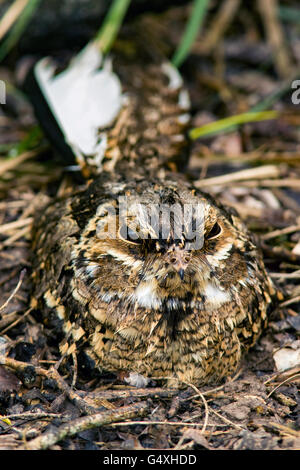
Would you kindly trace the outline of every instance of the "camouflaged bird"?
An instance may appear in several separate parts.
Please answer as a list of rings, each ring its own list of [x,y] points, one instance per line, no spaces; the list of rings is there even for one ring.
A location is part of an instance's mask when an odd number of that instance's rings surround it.
[[[57,199],[37,214],[33,232],[33,276],[35,287],[34,298],[43,313],[44,321],[55,330],[61,329],[66,335],[60,346],[61,354],[84,352],[100,370],[118,373],[136,373],[146,377],[167,377],[169,386],[186,382],[200,384],[217,382],[236,371],[243,353],[254,344],[266,324],[275,289],[266,272],[260,252],[238,215],[192,185],[178,170],[187,160],[187,141],[185,134],[189,121],[189,100],[180,78],[170,65],[145,59],[142,66],[137,61],[114,57],[114,64],[127,99],[113,126],[100,132],[106,132],[106,151],[101,166],[95,170],[90,160],[82,170],[91,176],[85,189],[65,198]],[[165,230],[155,231],[144,214],[153,207],[189,207],[196,202],[201,211],[192,216],[194,226],[199,228],[201,244],[192,244],[185,223],[166,226],[166,219],[158,219]],[[121,217],[120,201],[126,197],[130,201],[125,214]],[[201,219],[198,225],[195,216]]]

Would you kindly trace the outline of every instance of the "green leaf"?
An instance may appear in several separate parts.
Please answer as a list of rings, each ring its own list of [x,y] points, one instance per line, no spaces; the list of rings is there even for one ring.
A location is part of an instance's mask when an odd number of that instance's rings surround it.
[[[213,122],[191,130],[189,133],[190,138],[194,140],[200,137],[204,137],[215,134],[225,131],[231,130],[232,126],[236,126],[250,122],[256,122],[265,120],[276,119],[278,118],[280,113],[274,110],[269,111],[247,112],[242,114],[236,115]]]
[[[10,157],[15,157],[25,152],[37,147],[41,142],[43,135],[41,128],[38,126],[34,126],[28,133],[21,142],[14,146],[9,150],[8,155]]]
[[[99,48],[103,54],[107,54],[112,46],[115,39],[121,26],[131,0],[114,0],[107,14],[99,31],[96,36],[95,40]]]
[[[204,20],[206,13],[208,8],[209,0],[194,0],[193,8],[190,16],[183,36],[179,45],[172,58],[172,62],[175,67],[180,67],[188,55],[193,44]]]

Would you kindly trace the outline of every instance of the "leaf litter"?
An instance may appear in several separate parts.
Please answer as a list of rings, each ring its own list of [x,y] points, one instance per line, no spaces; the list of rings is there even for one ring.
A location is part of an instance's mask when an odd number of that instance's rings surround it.
[[[300,190],[300,160],[299,107],[291,103],[291,90],[285,82],[299,70],[300,57],[295,54],[298,25],[275,21],[271,1],[268,11],[259,11],[228,0],[210,9],[200,35],[181,69],[191,96],[194,128],[231,116],[241,115],[267,98],[280,117],[276,120],[242,124],[236,129],[202,137],[192,142],[188,174],[195,184],[235,208],[258,238],[263,250],[266,265],[283,296],[281,304],[271,315],[269,326],[256,345],[245,358],[236,376],[222,384],[197,388],[188,384],[180,391],[165,388],[162,380],[153,380],[147,388],[136,389],[119,382],[109,375],[86,377],[77,370],[76,359],[70,362],[60,358],[56,345],[51,341],[51,332],[35,318],[30,300],[30,227],[35,208],[50,197],[71,191],[72,177],[55,158],[55,154],[43,136],[26,140],[36,123],[30,105],[12,91],[7,106],[2,106],[0,112],[0,246],[0,299],[0,449],[210,449],[262,449],[267,450],[300,449],[300,402],[299,397],[300,369],[299,352],[300,330],[299,324],[300,300],[299,278],[300,264],[299,244]],[[171,55],[178,44],[177,30],[183,30],[188,13],[186,7],[177,7],[158,15],[142,15],[135,26],[142,37],[151,34],[154,40],[163,44],[165,53]],[[17,85],[14,73],[4,65],[12,84]],[[282,47],[287,47],[289,52],[285,60]],[[279,27],[277,40],[271,31]],[[276,39],[279,43],[280,55],[276,55]],[[216,24],[221,24],[220,34],[216,34]]]

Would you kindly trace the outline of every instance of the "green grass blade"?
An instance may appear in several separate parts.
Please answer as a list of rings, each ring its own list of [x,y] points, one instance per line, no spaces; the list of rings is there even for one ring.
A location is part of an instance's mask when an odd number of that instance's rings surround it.
[[[114,0],[105,18],[99,31],[96,36],[95,41],[102,52],[104,54],[108,53],[117,35],[120,28],[125,15],[129,6],[131,0]]]
[[[38,125],[36,125],[31,128],[23,139],[23,140],[18,143],[11,148],[8,153],[9,158],[10,157],[15,157],[23,153],[24,152],[29,151],[37,147],[41,142],[43,137],[43,133],[41,129]]]
[[[190,138],[194,140],[198,138],[203,137],[210,136],[232,128],[232,126],[236,126],[242,124],[250,122],[256,122],[266,120],[275,119],[279,117],[279,112],[274,110],[269,110],[271,111],[248,112],[219,120],[202,126],[201,127],[192,129],[189,133]]]
[[[28,4],[27,4],[22,13],[17,20],[8,33],[5,39],[1,42],[0,49],[0,63],[15,45],[17,43],[32,17],[38,7],[41,0],[29,0]]]
[[[291,91],[291,85],[293,81],[300,78],[300,74],[298,70],[293,77],[283,82],[279,88],[253,107],[247,112],[243,114],[230,117],[210,123],[199,128],[192,129],[189,134],[192,139],[196,139],[200,137],[204,137],[208,135],[212,136],[222,132],[225,133],[231,132],[237,129],[239,125],[247,122],[251,122],[260,120],[275,119],[279,116],[279,112],[276,116],[276,111],[267,111],[273,104],[279,100],[282,96]]]
[[[279,18],[283,21],[295,23],[300,23],[300,9],[298,8],[294,8],[287,6],[279,6],[278,12],[279,14]]]
[[[183,36],[179,45],[172,58],[172,62],[175,67],[180,67],[186,58],[198,33],[200,29],[206,14],[208,8],[209,0],[194,0],[194,5]]]

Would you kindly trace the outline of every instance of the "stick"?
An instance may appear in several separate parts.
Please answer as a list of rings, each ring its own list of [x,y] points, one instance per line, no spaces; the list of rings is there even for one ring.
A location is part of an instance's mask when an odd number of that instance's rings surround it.
[[[0,363],[15,370],[19,371],[23,371],[29,367],[32,367],[37,375],[43,376],[54,380],[57,386],[82,412],[86,414],[90,414],[94,413],[99,410],[91,404],[91,400],[85,400],[79,396],[76,392],[73,391],[59,374],[57,370],[53,366],[48,370],[43,368],[39,366],[35,366],[31,364],[0,355]]]
[[[78,433],[93,428],[111,424],[118,421],[124,421],[138,416],[142,416],[146,414],[148,410],[148,405],[144,402],[140,402],[135,404],[114,410],[110,410],[76,419],[68,423],[62,425],[58,428],[45,433],[32,440],[24,445],[19,447],[20,450],[37,450],[46,449],[52,446],[56,443],[67,437],[73,436]]]
[[[157,387],[146,389],[142,388],[125,390],[104,390],[89,392],[88,393],[79,391],[78,394],[83,397],[84,396],[94,400],[96,404],[98,400],[116,400],[132,398],[145,398],[154,397],[167,398],[171,398],[175,395],[178,395],[178,390],[174,389],[169,389]]]
[[[206,186],[227,184],[233,182],[246,180],[279,177],[280,175],[280,171],[278,167],[274,165],[265,165],[260,167],[243,170],[234,173],[226,174],[221,176],[204,179],[195,182],[195,187],[201,188]]]
[[[240,0],[227,0],[222,3],[219,10],[216,14],[214,18],[212,23],[208,29],[208,31],[202,40],[197,42],[197,52],[199,49],[202,53],[209,54],[217,45],[221,39],[224,35],[227,29],[230,25],[233,19],[240,4]]]
[[[20,164],[32,157],[36,155],[36,152],[32,151],[28,151],[14,158],[2,160],[0,162],[0,175],[2,175],[8,171],[12,170],[17,167]]]
[[[28,217],[30,218],[21,219],[5,224],[1,225],[0,228],[0,233],[2,234],[6,232],[9,232],[16,229],[21,227],[28,226],[32,221],[32,217]]]
[[[275,66],[279,75],[283,78],[287,78],[291,75],[292,67],[289,51],[286,46],[283,31],[277,15],[278,9],[278,4],[277,0],[269,0],[265,1],[257,0],[257,7],[260,12],[266,33],[272,52],[274,58]]]
[[[298,231],[300,231],[300,225],[298,224],[299,225],[294,225],[281,229],[276,230],[263,235],[261,235],[261,237],[263,240],[267,240],[286,234],[292,233]]]
[[[3,40],[2,39],[17,19],[20,15],[26,6],[28,2],[28,0],[16,0],[8,9],[2,18],[0,24],[0,40]]]
[[[15,288],[8,298],[0,308],[0,313],[6,307],[18,291],[23,281],[26,271],[26,269],[23,269],[20,274],[19,280]]]

